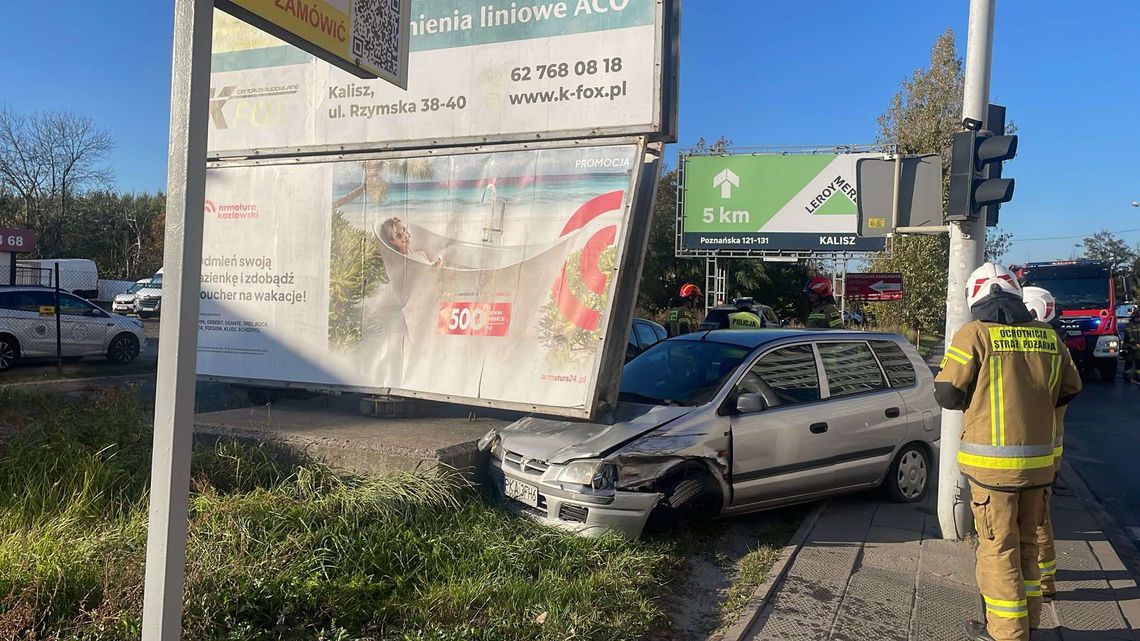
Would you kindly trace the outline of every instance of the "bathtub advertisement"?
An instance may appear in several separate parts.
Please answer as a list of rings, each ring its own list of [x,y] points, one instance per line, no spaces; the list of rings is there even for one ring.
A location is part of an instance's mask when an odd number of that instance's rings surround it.
[[[302,150],[424,148],[445,140],[450,144],[585,138],[603,135],[651,135],[674,138],[677,50],[671,43],[676,31],[675,1],[611,0],[476,3],[468,0],[412,0],[410,10],[407,90],[380,80],[362,80],[225,13],[215,11],[210,95],[209,146],[211,157],[238,156],[249,150],[286,155]],[[395,55],[396,43],[376,39],[369,44]],[[284,6],[307,11],[302,0]]]
[[[642,161],[639,145],[624,145],[218,168],[208,171],[199,338],[198,371],[204,376],[335,386],[495,406],[541,408],[568,415],[588,415],[593,405],[630,216],[630,206]]]

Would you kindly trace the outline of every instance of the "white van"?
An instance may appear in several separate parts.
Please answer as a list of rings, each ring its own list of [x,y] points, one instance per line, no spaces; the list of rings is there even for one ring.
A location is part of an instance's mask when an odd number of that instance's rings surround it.
[[[89,259],[37,259],[21,260],[17,262],[18,267],[27,268],[18,273],[18,285],[33,285],[45,287],[54,287],[55,269],[58,264],[61,289],[87,299],[96,299],[99,294],[99,285],[98,270],[95,262]]]
[[[161,306],[163,270],[159,269],[146,285],[136,293],[136,299],[135,306],[137,313],[140,318],[148,318],[160,315]]]
[[[134,313],[136,309],[137,293],[150,283],[151,278],[136,281],[127,292],[121,293],[114,297],[112,305],[112,312],[119,314],[127,314]]]

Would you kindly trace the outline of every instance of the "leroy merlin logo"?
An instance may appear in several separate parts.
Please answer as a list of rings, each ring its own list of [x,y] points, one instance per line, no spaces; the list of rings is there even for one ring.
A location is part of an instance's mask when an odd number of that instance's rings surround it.
[[[841,176],[837,176],[830,183],[822,188],[804,207],[805,212],[812,215],[849,215],[857,213],[857,194],[853,185]]]

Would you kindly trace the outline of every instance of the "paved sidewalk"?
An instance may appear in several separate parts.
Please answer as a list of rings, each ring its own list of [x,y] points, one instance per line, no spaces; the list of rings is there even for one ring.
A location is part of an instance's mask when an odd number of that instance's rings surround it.
[[[966,618],[982,618],[982,607],[974,576],[973,548],[969,543],[940,540],[933,499],[916,505],[899,505],[864,496],[833,500],[827,505],[789,566],[785,577],[743,638],[758,641],[958,641],[965,638],[961,628]],[[1083,503],[1064,489],[1055,495],[1053,511],[1058,553],[1057,600],[1044,606],[1042,629],[1034,633],[1033,641],[1140,640],[1140,593]]]

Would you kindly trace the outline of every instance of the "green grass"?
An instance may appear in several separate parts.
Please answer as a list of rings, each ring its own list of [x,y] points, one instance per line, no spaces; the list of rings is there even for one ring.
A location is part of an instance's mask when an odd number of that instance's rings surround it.
[[[157,361],[153,358],[141,358],[125,365],[111,363],[103,359],[91,358],[75,363],[65,363],[62,372],[58,371],[55,363],[49,360],[35,361],[27,365],[19,364],[0,375],[0,384],[38,382],[55,380],[154,374],[157,370]]]
[[[553,639],[649,639],[667,617],[662,605],[668,579],[677,571],[681,551],[675,540],[627,541],[611,536],[587,539],[556,532],[488,506],[473,489],[453,478],[400,475],[363,479],[340,476],[274,449],[227,443],[196,447],[193,459],[184,607],[185,640],[364,639],[429,641]],[[8,391],[0,397],[0,469],[0,639],[136,640],[140,633],[146,535],[150,426],[134,397],[125,392],[104,392],[73,400]]]
[[[735,563],[735,579],[729,590],[728,597],[721,605],[722,620],[733,620],[736,615],[752,598],[756,590],[767,577],[769,572],[780,556],[802,520],[802,512],[796,511],[787,519],[782,520],[768,530],[758,542],[756,547]]]

